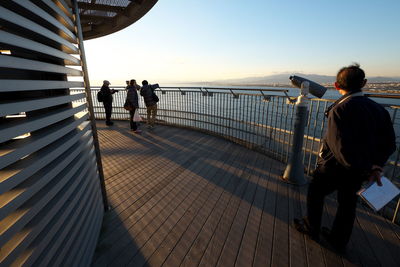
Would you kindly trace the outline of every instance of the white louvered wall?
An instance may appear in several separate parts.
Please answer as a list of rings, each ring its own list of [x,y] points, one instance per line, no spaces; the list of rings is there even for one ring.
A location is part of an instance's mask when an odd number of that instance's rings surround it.
[[[0,266],[89,266],[94,252],[101,225],[104,209],[92,129],[87,111],[86,95],[82,93],[71,95],[69,88],[84,87],[84,82],[69,81],[73,77],[83,77],[74,16],[70,5],[62,0],[1,0],[0,5],[0,209]],[[85,99],[83,103],[75,104],[78,99]]]

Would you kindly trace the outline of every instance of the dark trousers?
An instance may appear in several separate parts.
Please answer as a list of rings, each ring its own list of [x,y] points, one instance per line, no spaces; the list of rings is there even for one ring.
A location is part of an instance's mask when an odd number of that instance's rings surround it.
[[[105,110],[106,118],[106,122],[110,122],[112,111],[112,102],[110,102],[106,101],[108,102],[103,102],[103,105]]]
[[[137,123],[134,121],[133,120],[134,115],[136,108],[133,108],[135,109],[129,111],[130,113],[130,126],[131,130],[135,130],[133,131],[137,130]]]
[[[353,173],[340,166],[330,167],[332,168],[319,167],[315,170],[312,181],[309,185],[307,199],[307,215],[313,234],[317,236],[320,232],[324,201],[325,196],[337,190],[337,198],[338,206],[335,218],[331,230],[331,236],[336,244],[340,246],[346,246],[350,238],[352,231],[356,213],[356,209],[358,197],[357,192],[361,187],[362,183],[364,177]]]

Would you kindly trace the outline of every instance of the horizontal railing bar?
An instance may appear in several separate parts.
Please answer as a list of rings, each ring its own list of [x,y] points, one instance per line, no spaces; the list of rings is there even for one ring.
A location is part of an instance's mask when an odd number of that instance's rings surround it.
[[[255,92],[253,91],[272,92],[289,92],[289,89],[280,89],[258,88],[245,88],[223,87],[219,88],[215,87],[200,87],[192,86],[194,87],[183,86],[181,87],[177,86],[171,87],[173,86],[162,86],[159,88],[155,89],[155,91],[174,92],[195,92],[202,93],[201,89],[208,90],[219,90],[228,91],[232,90],[241,91],[250,91]],[[379,98],[400,99],[400,90],[398,94],[386,94],[384,95],[378,94],[365,93],[363,94],[369,97]],[[315,101],[328,102],[332,102],[337,101],[334,99],[316,98],[309,96],[311,100]],[[252,94],[246,94],[246,95],[269,96],[278,97],[282,97],[287,98],[287,95],[274,95]],[[127,86],[110,86],[110,88],[119,89],[125,89]],[[91,86],[91,90],[94,91],[99,90],[102,86]],[[212,93],[225,93],[223,92],[218,92],[212,91]],[[83,89],[76,88],[78,89],[73,90],[84,90]],[[194,90],[184,90],[186,89],[196,89]],[[167,90],[169,89],[176,89],[174,90]],[[293,99],[297,97],[292,96]],[[400,106],[400,105],[393,105],[396,106]]]
[[[280,89],[262,88],[258,88],[260,87],[254,88],[245,88],[227,87],[186,87],[188,86],[180,87],[174,87],[162,86],[161,89],[170,89],[174,88],[185,89],[196,89],[203,90],[201,89],[208,90],[231,90],[250,91],[262,91],[281,92],[287,92],[290,90],[286,89]]]
[[[218,88],[216,87],[205,87],[195,86],[191,87],[191,86],[176,87],[164,86],[159,86],[161,87],[154,90],[158,91],[162,91],[164,89],[177,89],[175,90],[166,90],[169,91],[181,91],[190,92],[184,89],[197,89],[197,90],[193,92],[198,92],[198,91],[202,92],[202,90],[222,90],[227,91],[231,90],[246,91],[260,91],[281,92],[287,92],[290,90],[286,89],[280,89],[260,88],[245,88],[225,87]],[[126,89],[125,88],[127,87],[123,86],[110,86],[110,88]],[[102,87],[100,86],[91,86],[91,89],[99,89]]]
[[[369,96],[367,97],[382,98],[387,98],[396,99],[400,99],[400,90],[398,95],[396,94],[387,94],[383,95],[379,94],[374,94],[366,93],[363,95]]]

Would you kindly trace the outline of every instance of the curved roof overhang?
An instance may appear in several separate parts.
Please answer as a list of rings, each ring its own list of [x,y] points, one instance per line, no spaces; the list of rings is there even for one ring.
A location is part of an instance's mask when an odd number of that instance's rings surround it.
[[[83,0],[77,0],[78,4],[84,40],[96,38],[110,34],[120,30],[132,24],[141,18],[155,5],[158,0]]]

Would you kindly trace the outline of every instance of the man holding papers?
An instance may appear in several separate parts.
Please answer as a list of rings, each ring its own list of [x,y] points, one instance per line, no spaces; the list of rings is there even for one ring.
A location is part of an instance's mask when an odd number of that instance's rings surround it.
[[[342,97],[329,107],[326,112],[328,124],[319,156],[316,169],[308,189],[307,204],[307,216],[302,219],[294,219],[294,225],[297,230],[308,235],[315,240],[319,240],[319,235],[321,231],[321,221],[325,196],[337,190],[338,209],[331,229],[323,228],[322,234],[331,246],[339,252],[344,252],[351,235],[354,222],[359,189],[364,181],[375,181],[380,185],[383,167],[390,156],[396,150],[394,129],[389,114],[382,106],[363,95],[361,90],[366,83],[365,72],[356,64],[340,69],[334,84]]]

